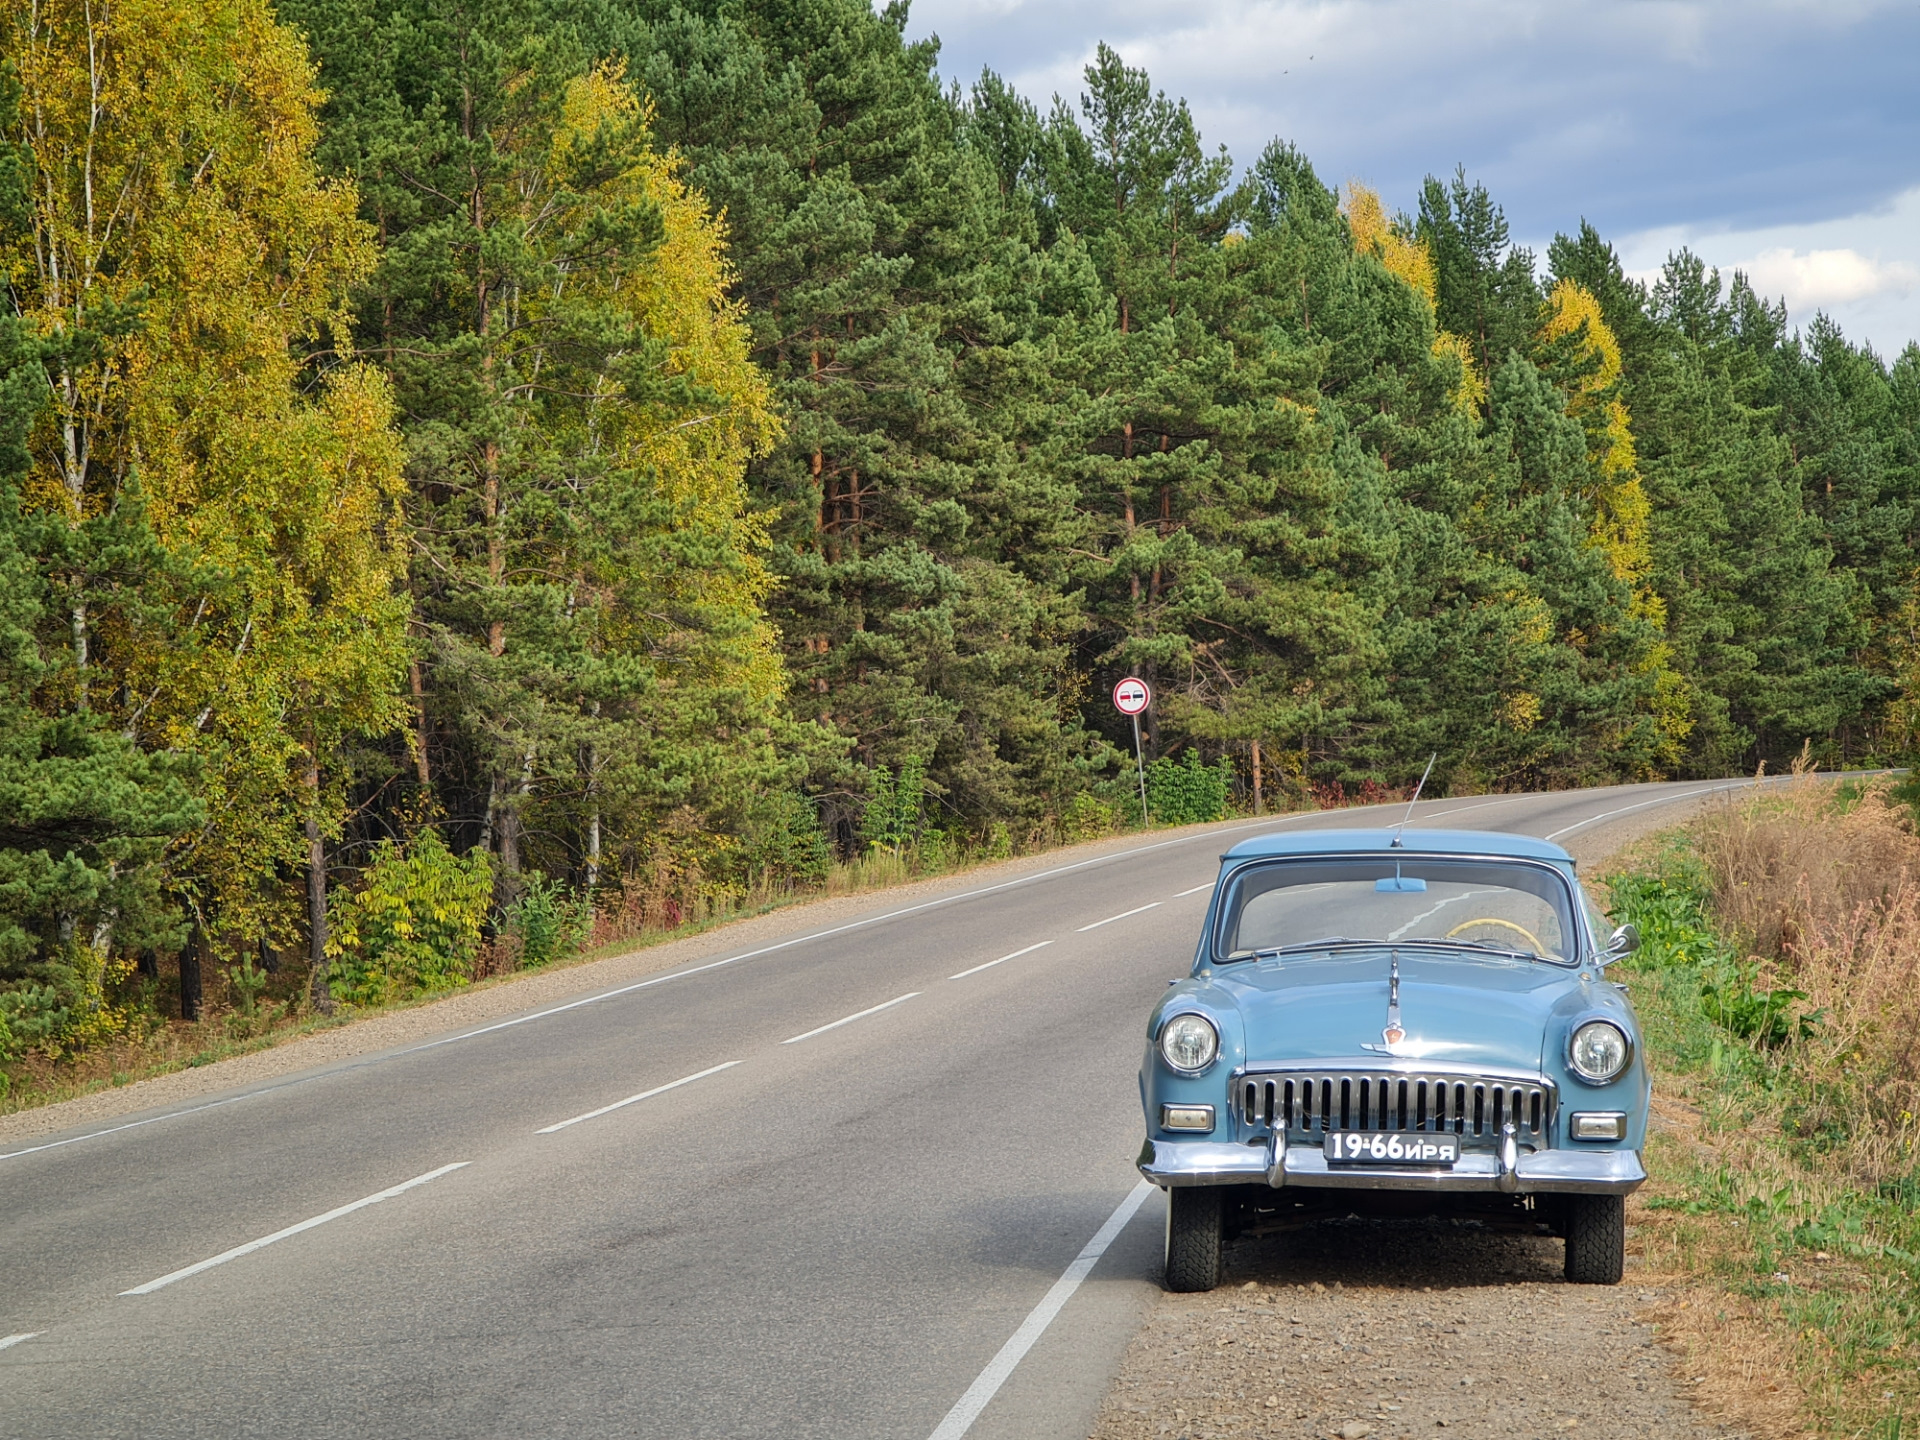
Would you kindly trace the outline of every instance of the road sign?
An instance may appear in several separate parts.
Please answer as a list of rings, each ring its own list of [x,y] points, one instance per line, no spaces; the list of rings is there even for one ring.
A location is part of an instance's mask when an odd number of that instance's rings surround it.
[[[1120,681],[1113,690],[1113,703],[1122,714],[1137,716],[1146,710],[1151,703],[1152,693],[1146,683],[1136,678],[1129,677]]]

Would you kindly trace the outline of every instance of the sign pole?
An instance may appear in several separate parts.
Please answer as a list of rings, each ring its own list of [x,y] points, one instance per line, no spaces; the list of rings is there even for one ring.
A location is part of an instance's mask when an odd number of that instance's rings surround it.
[[[1136,755],[1136,767],[1142,811],[1143,828],[1151,825],[1144,776],[1144,756],[1139,717],[1151,704],[1152,694],[1150,687],[1135,675],[1120,680],[1114,687],[1113,700],[1117,709],[1131,718]]]
[[[1136,764],[1142,810],[1143,828],[1150,828],[1144,777],[1143,752],[1138,711],[1132,715],[1133,735],[1136,751]]]

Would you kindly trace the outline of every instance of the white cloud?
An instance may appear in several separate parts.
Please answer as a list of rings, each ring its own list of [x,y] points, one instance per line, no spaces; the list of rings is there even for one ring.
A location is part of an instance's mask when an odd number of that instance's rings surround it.
[[[1920,279],[1920,270],[1911,264],[1868,257],[1850,248],[1812,250],[1801,254],[1790,247],[1774,247],[1762,251],[1738,266],[1760,293],[1781,295],[1792,312],[1857,301],[1886,292],[1905,296]]]
[[[1869,341],[1883,356],[1890,357],[1920,337],[1920,186],[1902,192],[1891,204],[1854,215],[1809,224],[1735,230],[1722,227],[1673,225],[1628,236],[1618,246],[1626,270],[1651,283],[1670,254],[1685,247],[1730,277],[1736,269],[1746,274],[1757,292],[1767,299],[1785,301],[1791,323],[1804,326],[1819,311],[1833,316],[1851,339]]]
[[[1786,297],[1796,323],[1825,307],[1853,335],[1894,353],[1920,333],[1920,107],[1913,104],[1913,56],[1920,51],[1920,7],[1907,0],[1354,0],[912,0],[910,34],[942,36],[942,73],[968,83],[988,64],[1045,108],[1052,93],[1078,100],[1082,68],[1103,38],[1169,93],[1188,98],[1209,144],[1223,141],[1244,165],[1275,135],[1297,143],[1331,184],[1358,177],[1377,187],[1391,207],[1413,209],[1423,175],[1449,176],[1459,163],[1504,206],[1516,239],[1537,249],[1589,219],[1634,268],[1656,268],[1681,243],[1724,269],[1745,268],[1765,293]]]

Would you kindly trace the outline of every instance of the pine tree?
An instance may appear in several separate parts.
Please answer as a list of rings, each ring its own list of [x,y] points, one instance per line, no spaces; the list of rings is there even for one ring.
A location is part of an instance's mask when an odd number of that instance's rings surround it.
[[[15,137],[33,174],[27,236],[7,255],[19,312],[48,341],[51,405],[36,430],[26,503],[82,531],[95,518],[140,505],[170,562],[149,602],[168,616],[162,626],[117,630],[78,594],[70,607],[69,704],[106,711],[143,746],[195,754],[215,822],[183,838],[171,870],[209,934],[250,950],[264,927],[295,928],[285,869],[306,870],[310,918],[323,913],[325,836],[341,822],[336,749],[349,736],[384,733],[394,721],[405,604],[395,592],[390,519],[399,470],[384,379],[336,353],[322,375],[302,374],[297,348],[342,330],[344,288],[371,263],[370,235],[353,216],[354,194],[316,175],[313,74],[298,41],[256,0],[141,1],[107,10],[54,2],[13,17],[3,42],[26,88]],[[324,1001],[323,926],[311,925],[317,997]]]
[[[97,707],[79,705],[72,614],[80,606],[111,631],[142,610],[138,595],[166,567],[137,503],[70,525],[64,517],[23,507],[22,490],[32,472],[30,440],[47,407],[49,347],[12,313],[0,317],[0,817],[0,1060],[11,1060],[30,1044],[56,1053],[99,1025],[117,962],[132,952],[179,943],[178,909],[165,894],[161,860],[168,843],[204,820],[204,809],[190,792],[195,767],[185,755],[142,753]],[[11,252],[31,230],[27,184],[32,156],[16,143],[0,144],[0,244]],[[14,134],[20,89],[10,69],[0,69],[0,130]],[[103,336],[68,334],[67,346],[105,344]]]

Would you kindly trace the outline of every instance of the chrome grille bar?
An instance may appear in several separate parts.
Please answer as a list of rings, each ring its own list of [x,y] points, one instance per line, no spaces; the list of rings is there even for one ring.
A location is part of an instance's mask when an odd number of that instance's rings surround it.
[[[1451,1133],[1475,1140],[1496,1141],[1510,1121],[1519,1139],[1545,1143],[1549,1136],[1557,1102],[1557,1089],[1549,1080],[1415,1071],[1385,1071],[1342,1068],[1247,1074],[1236,1079],[1233,1094],[1238,1121],[1249,1129],[1271,1131],[1278,1122],[1291,1136],[1313,1139],[1333,1130]]]

